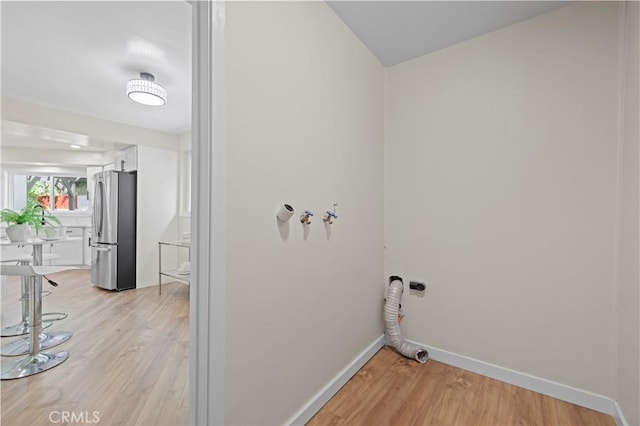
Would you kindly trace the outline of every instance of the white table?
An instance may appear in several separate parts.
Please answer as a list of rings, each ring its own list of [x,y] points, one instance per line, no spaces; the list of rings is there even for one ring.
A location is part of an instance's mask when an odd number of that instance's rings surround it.
[[[29,313],[28,318],[29,337],[26,341],[28,348],[28,356],[2,366],[0,379],[12,379],[25,377],[45,371],[58,365],[65,361],[69,355],[65,350],[57,353],[44,352],[40,342],[42,326],[41,320],[42,316],[42,277],[38,276],[28,277],[28,309]],[[30,239],[25,242],[12,242],[8,240],[0,240],[0,246],[13,246],[17,247],[32,246],[32,266],[41,266],[43,261],[42,248],[43,244],[51,243],[51,240],[36,239]],[[69,332],[58,332],[54,333],[46,333],[51,337],[47,339],[46,347],[49,348],[60,344],[70,339],[73,334]],[[72,237],[54,240],[58,243],[73,241]]]

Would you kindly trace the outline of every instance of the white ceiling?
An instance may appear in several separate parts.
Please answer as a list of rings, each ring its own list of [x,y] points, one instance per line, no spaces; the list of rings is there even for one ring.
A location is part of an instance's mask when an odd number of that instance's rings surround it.
[[[566,5],[572,2],[548,1],[328,1],[329,5],[384,65],[391,66],[432,52],[515,23],[550,11]]]
[[[78,113],[163,132],[178,134],[189,131],[191,115],[191,7],[185,0],[169,1],[85,1],[1,2],[1,48],[2,94]],[[392,65],[563,6],[570,2],[526,2],[336,1],[328,3],[338,15],[385,65]],[[161,107],[143,106],[128,99],[125,90],[127,81],[142,71],[149,72],[168,90],[168,103]],[[25,145],[25,140],[15,142]]]
[[[79,1],[1,2],[1,48],[2,94],[87,115],[154,130],[175,134],[179,134],[189,130],[191,114],[191,7],[185,0],[155,2]],[[159,107],[143,106],[128,99],[126,95],[126,83],[143,71],[155,74],[156,81],[168,89],[167,105]]]

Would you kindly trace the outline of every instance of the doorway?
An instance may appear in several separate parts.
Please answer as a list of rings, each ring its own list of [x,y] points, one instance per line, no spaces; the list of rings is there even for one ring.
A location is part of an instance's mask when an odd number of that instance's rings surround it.
[[[192,49],[194,69],[193,94],[193,119],[191,131],[193,136],[192,161],[193,166],[191,172],[193,186],[191,231],[194,248],[192,255],[193,283],[188,289],[190,302],[190,378],[189,383],[190,404],[189,416],[192,423],[223,423],[223,380],[219,380],[223,374],[224,306],[224,239],[220,238],[223,227],[223,192],[222,179],[224,171],[221,152],[223,145],[211,142],[221,141],[221,126],[216,126],[215,133],[213,123],[221,115],[221,98],[214,102],[212,94],[221,83],[221,78],[214,78],[214,69],[220,69],[222,56],[214,60],[211,53],[215,45],[221,46],[224,24],[224,5],[207,2],[190,2],[193,27]],[[61,393],[56,393],[54,398],[50,400],[52,409],[62,399],[56,399]],[[85,61],[102,60],[97,55],[76,60]],[[71,2],[81,7],[90,7],[96,4]],[[3,45],[16,39],[5,34]],[[110,150],[109,143],[114,142],[105,138],[102,142]],[[2,118],[8,118],[9,109],[4,108]],[[86,128],[89,138],[93,135],[92,126]],[[100,160],[84,162],[95,166]],[[102,421],[107,421],[108,413],[103,413]],[[55,76],[51,80],[54,86],[56,82]],[[46,21],[49,15],[38,20]],[[56,70],[52,69],[50,74],[56,74]],[[81,165],[80,156],[75,155]],[[71,150],[68,156],[75,156]],[[40,106],[45,107],[47,103],[43,102]],[[40,162],[39,157],[32,162]],[[114,394],[109,398],[118,398]],[[74,376],[79,373],[75,369]]]

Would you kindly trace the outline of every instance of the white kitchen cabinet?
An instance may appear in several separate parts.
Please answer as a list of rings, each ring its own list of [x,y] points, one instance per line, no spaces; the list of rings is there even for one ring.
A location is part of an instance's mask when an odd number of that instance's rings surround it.
[[[83,231],[84,231],[83,236],[83,264],[86,266],[91,266],[91,249],[89,243],[89,242],[91,238],[91,228],[84,228]]]
[[[84,228],[80,227],[68,227],[66,237],[74,239],[70,241],[59,242],[53,241],[43,245],[43,252],[54,254],[60,256],[50,262],[53,265],[84,265],[84,244],[85,240],[84,235]]]
[[[137,146],[133,146],[124,150],[116,152],[114,156],[114,170],[130,171],[134,171],[138,170],[138,151]]]

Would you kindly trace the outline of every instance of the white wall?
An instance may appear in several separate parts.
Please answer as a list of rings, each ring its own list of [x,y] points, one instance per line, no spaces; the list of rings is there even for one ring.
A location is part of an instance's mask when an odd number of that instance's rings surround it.
[[[192,146],[192,142],[191,133],[190,131],[179,135],[178,138],[178,150],[181,151],[187,151],[191,150]]]
[[[225,58],[225,115],[227,188],[225,424],[282,424],[381,334],[383,217],[382,213],[383,69],[375,57],[361,44],[324,2],[232,2],[226,4]],[[289,237],[284,239],[274,217],[280,204],[285,202],[292,204],[298,213],[307,208],[316,214],[306,240],[297,214],[290,221]],[[339,203],[337,220],[329,240],[321,216],[335,202]]]
[[[77,167],[91,165],[102,165],[113,161],[113,157],[101,152],[80,152],[68,150],[53,150],[29,148],[19,148],[2,146],[2,167],[16,167],[22,165],[28,165],[36,163],[55,165],[61,165],[73,167]],[[32,168],[37,168],[37,165]]]
[[[49,106],[34,103],[7,96],[0,97],[2,109],[2,119],[15,122],[31,124],[47,128],[76,133],[88,136],[91,144],[110,143],[132,144],[175,150],[177,137],[171,134],[154,131],[68,111]]]
[[[178,145],[178,154],[177,159],[178,177],[179,181],[177,202],[179,214],[178,221],[178,237],[180,240],[184,233],[190,233],[191,227],[191,220],[190,213],[183,212],[183,201],[185,205],[190,198],[191,190],[190,185],[186,185],[185,179],[191,179],[191,169],[186,170],[183,155],[191,156],[192,143],[191,138],[191,132],[187,132],[179,136]],[[178,253],[178,262],[181,263],[188,260],[188,252],[181,249]],[[188,191],[188,197],[186,194]]]
[[[639,140],[640,136],[639,83],[640,70],[639,39],[640,4],[636,2],[628,2],[626,12],[626,40],[622,90],[623,96],[622,157],[621,192],[620,263],[618,291],[618,337],[617,360],[617,398],[629,425],[640,425],[640,332],[640,229],[639,225],[640,215],[640,205]]]
[[[13,183],[13,187],[11,192],[13,195],[13,204],[12,209],[20,209],[24,208],[27,204],[27,176],[24,175],[14,176]]]
[[[177,152],[140,146],[137,154],[138,166],[137,178],[138,184],[137,191],[138,195],[137,214],[137,288],[158,284],[158,241],[176,241],[178,237],[177,182]],[[163,250],[163,265],[176,265],[176,250]]]
[[[178,143],[178,150],[177,165],[179,180],[179,190],[177,202],[180,215],[180,228],[181,232],[189,232],[190,228],[190,215],[188,211],[190,208],[190,192],[191,168],[189,159],[191,155],[191,132],[187,132],[179,136]]]
[[[573,5],[389,68],[387,86],[387,136],[385,151],[385,275],[398,274],[408,279],[425,279],[430,286],[425,298],[404,297],[406,333],[412,340],[607,396],[614,396],[613,362],[614,330],[613,298],[617,114],[617,4],[586,3]]]
[[[0,209],[11,208],[12,202],[12,187],[11,176],[9,172],[5,167],[0,172]]]

